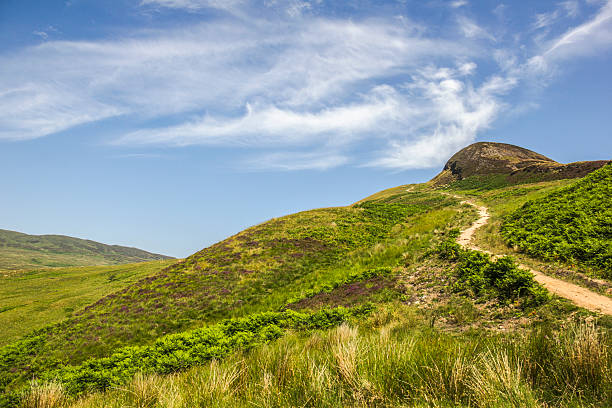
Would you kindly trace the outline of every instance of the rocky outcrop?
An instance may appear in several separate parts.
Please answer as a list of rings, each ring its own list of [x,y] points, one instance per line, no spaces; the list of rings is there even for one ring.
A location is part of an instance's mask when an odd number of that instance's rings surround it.
[[[478,142],[466,147],[452,156],[438,175],[430,181],[435,185],[444,185],[473,176],[506,175],[509,183],[517,183],[533,181],[544,181],[560,179],[577,178],[582,177],[606,164],[608,160],[578,162],[567,164],[562,164],[533,151],[510,144],[489,142]]]

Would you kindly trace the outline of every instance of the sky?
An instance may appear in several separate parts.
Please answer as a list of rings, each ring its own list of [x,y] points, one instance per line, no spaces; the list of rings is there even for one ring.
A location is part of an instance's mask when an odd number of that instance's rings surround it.
[[[303,210],[349,204],[385,188],[425,181],[434,176],[454,152],[478,140],[518,144],[563,163],[612,158],[612,0],[523,1],[427,0],[111,0],[0,0],[0,197],[0,228],[35,234],[62,234],[183,257],[264,220]]]

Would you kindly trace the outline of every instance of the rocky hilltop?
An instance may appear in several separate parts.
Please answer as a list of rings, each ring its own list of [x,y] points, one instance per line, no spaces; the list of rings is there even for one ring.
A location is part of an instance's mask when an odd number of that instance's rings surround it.
[[[440,173],[430,181],[435,185],[443,185],[476,176],[506,176],[508,183],[516,183],[538,181],[544,181],[582,177],[591,172],[600,168],[609,162],[608,160],[577,162],[568,164],[559,163],[547,157],[533,151],[510,144],[489,142],[478,142],[466,147],[452,156],[445,165],[441,173]]]

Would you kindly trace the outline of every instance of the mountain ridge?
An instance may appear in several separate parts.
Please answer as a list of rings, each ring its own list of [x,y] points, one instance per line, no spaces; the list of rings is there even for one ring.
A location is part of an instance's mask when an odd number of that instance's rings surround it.
[[[0,229],[0,270],[14,270],[45,267],[52,267],[108,265],[158,260],[172,259],[173,257],[149,252],[138,248],[125,246],[104,244],[91,240],[56,234],[32,235],[16,231]]]

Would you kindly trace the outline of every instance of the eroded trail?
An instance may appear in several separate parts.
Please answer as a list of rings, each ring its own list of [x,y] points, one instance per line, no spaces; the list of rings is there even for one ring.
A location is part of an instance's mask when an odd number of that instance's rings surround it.
[[[605,314],[612,315],[612,299],[594,292],[582,287],[547,275],[541,272],[521,264],[520,267],[528,270],[533,273],[535,280],[544,286],[551,292],[561,297],[568,299],[578,306],[597,312]],[[476,208],[480,217],[468,228],[462,231],[457,240],[460,245],[467,248],[491,254],[494,258],[502,255],[493,254],[489,251],[483,249],[472,243],[473,236],[477,229],[487,224],[490,218],[490,215],[487,208],[476,204],[468,200],[461,201]],[[462,199],[459,195],[453,197]]]

